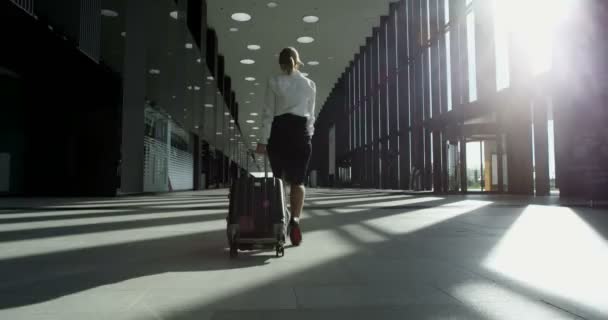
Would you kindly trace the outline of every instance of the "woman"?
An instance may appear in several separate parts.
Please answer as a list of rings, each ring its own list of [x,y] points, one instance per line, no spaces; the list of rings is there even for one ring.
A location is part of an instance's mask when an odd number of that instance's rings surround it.
[[[282,73],[270,78],[267,85],[262,127],[262,139],[257,148],[258,153],[268,153],[268,155],[274,176],[283,180],[285,184],[290,186],[290,193],[291,217],[289,225],[289,233],[292,244],[298,246],[302,239],[299,220],[303,207],[305,192],[303,183],[307,172],[312,147],[311,138],[314,132],[316,84],[299,72],[299,68],[303,65],[295,48],[289,47],[281,51],[279,57],[279,63]]]

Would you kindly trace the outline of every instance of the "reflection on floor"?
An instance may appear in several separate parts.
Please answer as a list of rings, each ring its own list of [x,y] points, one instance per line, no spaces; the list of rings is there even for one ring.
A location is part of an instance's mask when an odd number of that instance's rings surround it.
[[[608,217],[605,210],[553,205],[554,200],[499,196],[437,196],[428,194],[410,195],[391,191],[310,189],[303,219],[304,241],[300,248],[287,248],[285,258],[275,258],[273,252],[245,252],[236,260],[229,260],[225,240],[226,190],[106,199],[0,199],[0,319],[346,319],[608,319],[608,242]]]

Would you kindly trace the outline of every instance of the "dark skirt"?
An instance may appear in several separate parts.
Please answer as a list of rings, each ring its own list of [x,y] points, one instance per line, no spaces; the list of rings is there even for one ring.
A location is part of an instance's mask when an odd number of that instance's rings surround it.
[[[310,159],[312,147],[310,137],[307,130],[307,118],[291,114],[284,114],[274,118],[272,123],[271,134],[269,139],[267,148],[268,156],[272,170],[274,176],[282,179],[289,184],[302,185],[306,176]]]

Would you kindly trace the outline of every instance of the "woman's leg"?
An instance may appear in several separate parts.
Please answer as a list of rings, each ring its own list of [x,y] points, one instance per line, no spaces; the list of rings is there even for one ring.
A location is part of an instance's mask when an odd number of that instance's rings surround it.
[[[302,240],[302,233],[300,228],[299,220],[303,207],[305,192],[303,184],[291,184],[290,191],[290,195],[291,211],[292,215],[290,223],[290,230],[289,234],[291,242],[294,246],[299,246]]]
[[[305,188],[303,184],[291,184],[290,191],[290,195],[291,213],[293,218],[299,219],[303,208],[305,195]]]

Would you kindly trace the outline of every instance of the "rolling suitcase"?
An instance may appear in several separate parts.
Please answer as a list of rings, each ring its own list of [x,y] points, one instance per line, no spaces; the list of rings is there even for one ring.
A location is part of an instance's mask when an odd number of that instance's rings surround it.
[[[265,176],[261,178],[246,175],[234,181],[230,188],[229,201],[229,212],[227,220],[227,235],[230,248],[230,257],[234,258],[238,256],[239,250],[264,249],[274,248],[277,257],[282,257],[284,253],[284,248],[287,225],[289,221],[288,212],[285,207],[284,192],[282,181],[276,178],[268,178],[267,163],[267,156],[265,156],[264,163]]]

